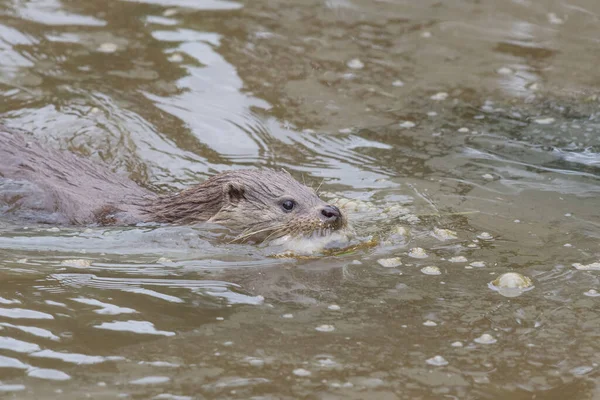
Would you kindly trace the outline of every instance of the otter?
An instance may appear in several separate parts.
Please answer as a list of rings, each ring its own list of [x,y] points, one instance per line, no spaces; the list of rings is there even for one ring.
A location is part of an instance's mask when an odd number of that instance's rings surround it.
[[[142,223],[193,224],[204,222],[220,224],[236,233],[236,240],[257,242],[289,236],[324,236],[347,227],[346,217],[338,208],[321,200],[315,190],[298,182],[286,170],[258,169],[234,170],[220,173],[197,185],[176,193],[159,195],[139,185],[132,180],[111,171],[107,166],[96,163],[70,152],[46,148],[34,141],[28,141],[26,133],[0,126],[0,214],[9,215],[35,222],[62,225],[133,225]]]

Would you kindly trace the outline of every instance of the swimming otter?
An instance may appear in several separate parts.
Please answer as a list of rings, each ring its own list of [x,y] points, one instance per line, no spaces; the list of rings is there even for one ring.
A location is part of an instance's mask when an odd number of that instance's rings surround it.
[[[111,172],[106,166],[93,163],[72,153],[43,148],[39,143],[27,141],[24,134],[0,125],[0,212],[43,223],[82,225],[128,225],[144,222],[191,224],[206,221],[223,225],[238,233],[237,240],[255,242],[287,236],[323,236],[346,227],[346,218],[338,208],[322,201],[314,190],[298,182],[287,171],[261,170],[235,170],[216,175],[198,185],[177,193],[158,196],[127,178]]]

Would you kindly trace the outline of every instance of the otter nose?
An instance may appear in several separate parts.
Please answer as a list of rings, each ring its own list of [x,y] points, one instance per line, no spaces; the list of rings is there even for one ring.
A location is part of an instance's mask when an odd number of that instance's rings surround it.
[[[335,206],[327,205],[326,204],[321,211],[321,213],[325,218],[328,221],[334,221],[340,218],[341,216],[341,211]]]

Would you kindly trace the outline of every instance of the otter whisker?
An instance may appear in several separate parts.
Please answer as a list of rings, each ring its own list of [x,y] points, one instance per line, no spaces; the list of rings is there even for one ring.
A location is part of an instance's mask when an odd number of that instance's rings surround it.
[[[243,233],[239,235],[230,242],[231,243],[253,236],[257,234],[269,231],[274,229],[273,227],[266,227],[268,228],[261,229],[247,233]],[[286,226],[282,225],[280,225],[275,227],[275,229],[280,228],[284,228]]]
[[[285,227],[282,228],[277,230],[275,230],[264,239],[264,241],[267,241],[272,237],[277,234],[277,237],[284,236],[281,234],[285,232]]]
[[[320,189],[325,180],[325,177],[324,177],[319,185],[315,191],[317,194],[318,195]]]

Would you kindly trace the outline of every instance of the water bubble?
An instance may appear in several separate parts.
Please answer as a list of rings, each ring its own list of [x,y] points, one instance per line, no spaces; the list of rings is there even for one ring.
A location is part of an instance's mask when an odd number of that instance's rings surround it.
[[[421,269],[421,272],[427,275],[440,275],[441,273],[440,269],[438,267],[434,266],[428,266]]]
[[[456,341],[450,344],[452,345],[450,346],[455,347],[463,347],[463,343],[459,341]]]
[[[482,268],[486,266],[486,263],[483,261],[476,261],[469,264],[470,266],[478,268]]]
[[[293,314],[287,313],[289,314],[284,314],[283,313],[282,318],[289,319],[290,319],[294,318]]]
[[[426,360],[426,363],[430,365],[437,366],[443,366],[448,365],[448,361],[446,359],[439,355],[438,355]]]
[[[447,261],[454,263],[461,263],[468,262],[467,258],[463,256],[454,256],[456,257],[452,257]]]
[[[440,92],[430,96],[431,100],[438,101],[442,101],[447,99],[448,95],[448,93],[444,92]]]
[[[311,372],[305,369],[301,368],[297,368],[292,371],[294,375],[300,376],[303,377],[310,376],[311,374]]]
[[[486,232],[483,232],[478,235],[477,234],[477,238],[484,240],[492,240],[493,238],[493,237],[490,233]]]
[[[400,80],[394,80],[396,81],[392,82],[392,86],[397,87],[402,87],[404,86],[404,82]]]
[[[429,320],[428,320],[423,323],[424,326],[434,327],[432,326],[437,326],[437,323],[433,321]]]
[[[416,126],[416,124],[414,122],[410,121],[404,121],[399,124],[399,126],[402,128],[412,128]]]
[[[502,295],[506,297],[516,297],[533,288],[533,281],[528,277],[514,272],[510,272],[501,275],[487,285],[490,289],[498,291]]]
[[[117,44],[113,43],[102,43],[98,48],[97,50],[100,52],[107,53],[112,53],[116,52],[118,48]]]
[[[332,304],[333,305],[329,305],[328,308],[330,310],[337,311],[341,309],[342,308],[338,305]]]
[[[600,294],[597,290],[593,289],[587,290],[589,291],[584,292],[584,295],[591,297],[596,297],[600,296]]]
[[[491,335],[486,333],[475,339],[473,340],[477,343],[482,344],[492,344],[497,342],[497,339],[492,336]]]
[[[360,59],[356,58],[347,62],[347,66],[352,69],[360,69],[364,68],[364,64]]]
[[[416,258],[427,258],[428,256],[425,251],[424,249],[417,247],[415,248],[411,248],[408,254],[409,257]]]
[[[433,231],[432,236],[433,236],[437,239],[443,241],[448,240],[457,239],[457,233],[454,231],[448,229],[436,228]]]
[[[402,265],[401,259],[399,257],[395,257],[393,258],[381,259],[377,260],[378,264],[379,264],[383,267],[388,268],[394,268]]]
[[[502,67],[495,71],[499,74],[504,75],[508,75],[513,73],[513,70],[507,67]]]
[[[465,127],[462,127],[457,130],[460,133],[467,133],[469,132],[469,128]]]
[[[335,330],[335,328],[333,325],[329,325],[325,324],[317,327],[314,329],[320,332],[331,332]]]
[[[548,117],[549,118],[545,118],[535,119],[534,121],[536,124],[545,125],[551,124],[556,121],[555,120],[554,118]]]
[[[564,23],[564,20],[560,18],[554,13],[548,13],[547,16],[549,23],[559,25]]]

